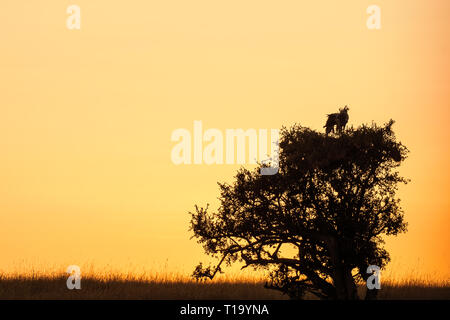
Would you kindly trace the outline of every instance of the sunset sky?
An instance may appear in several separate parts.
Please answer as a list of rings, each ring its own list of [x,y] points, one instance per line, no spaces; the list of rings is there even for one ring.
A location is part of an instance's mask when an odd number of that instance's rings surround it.
[[[124,270],[131,265],[141,267],[166,265],[181,272],[190,272],[205,255],[188,231],[189,214],[196,204],[218,206],[218,181],[231,181],[239,165],[174,165],[171,160],[171,132],[183,127],[192,132],[194,120],[201,120],[205,129],[271,129],[298,123],[321,131],[327,115],[348,103],[351,126],[374,121],[380,124],[394,118],[396,135],[411,151],[400,172],[412,182],[400,188],[399,193],[409,226],[409,232],[386,240],[392,259],[389,270],[398,274],[414,271],[421,274],[437,274],[450,277],[450,199],[450,110],[450,0],[270,1],[266,0],[116,1],[97,0],[49,1],[1,0],[0,9],[0,270],[25,270],[33,266],[56,266],[94,264],[98,267],[112,265]],[[72,4],[81,7],[81,30],[70,30],[66,27],[67,7]],[[381,30],[369,30],[366,25],[368,5],[381,7]]]

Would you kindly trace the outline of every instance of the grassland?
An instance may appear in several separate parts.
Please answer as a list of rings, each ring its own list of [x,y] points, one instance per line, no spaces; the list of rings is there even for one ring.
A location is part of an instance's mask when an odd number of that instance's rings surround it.
[[[287,299],[287,297],[276,291],[263,288],[263,279],[248,278],[236,276],[223,277],[213,281],[197,282],[186,276],[175,274],[160,275],[106,274],[89,275],[82,277],[80,290],[68,290],[66,286],[67,275],[63,274],[53,275],[33,273],[29,274],[0,274],[0,299],[135,299],[267,299]],[[379,299],[450,299],[450,281],[435,283],[428,280],[416,279],[407,281],[393,281],[387,280],[382,283],[382,287],[379,293]],[[360,286],[360,294],[365,290],[364,286]],[[314,298],[307,295],[307,299]]]

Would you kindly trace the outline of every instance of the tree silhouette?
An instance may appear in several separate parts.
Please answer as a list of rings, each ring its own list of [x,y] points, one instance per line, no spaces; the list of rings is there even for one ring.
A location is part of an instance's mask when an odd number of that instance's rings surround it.
[[[233,184],[220,183],[220,206],[216,212],[210,214],[207,208],[195,206],[195,212],[191,212],[191,222],[190,229],[207,254],[219,259],[215,266],[204,267],[201,262],[192,274],[196,279],[213,278],[226,265],[241,262],[244,268],[250,267],[266,271],[267,277],[266,288],[280,290],[293,299],[301,299],[307,291],[322,299],[358,299],[356,285],[371,276],[366,273],[368,265],[376,265],[383,268],[389,260],[389,254],[383,247],[382,235],[395,235],[406,230],[403,213],[396,195],[398,183],[408,183],[396,170],[408,153],[407,148],[396,140],[392,127],[394,120],[382,126],[368,125],[347,129],[344,133],[332,137],[298,125],[288,128],[283,127],[280,133],[280,157],[278,174],[272,176],[259,174],[259,168],[252,171],[241,168],[236,175]],[[376,289],[366,291],[365,299],[376,299]]]

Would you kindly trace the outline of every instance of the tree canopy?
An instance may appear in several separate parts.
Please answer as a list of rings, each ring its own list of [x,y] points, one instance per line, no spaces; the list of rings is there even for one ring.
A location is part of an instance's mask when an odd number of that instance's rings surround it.
[[[393,120],[382,126],[374,124],[351,128],[340,134],[331,136],[297,125],[290,128],[283,127],[280,133],[279,152],[279,172],[274,175],[260,175],[260,167],[252,171],[242,168],[238,171],[232,184],[220,183],[220,205],[217,211],[210,213],[208,207],[195,206],[195,212],[191,212],[191,222],[190,229],[207,254],[217,258],[217,265],[204,267],[200,262],[192,275],[197,278],[212,278],[226,266],[240,261],[244,268],[251,267],[265,271],[267,275],[266,288],[279,290],[295,299],[301,299],[307,291],[322,299],[358,299],[356,285],[371,275],[366,273],[368,265],[376,265],[383,268],[389,260],[389,254],[383,247],[383,235],[395,235],[406,231],[407,226],[396,193],[399,184],[408,182],[396,170],[406,158],[408,150],[396,137],[392,129]],[[376,290],[367,290],[366,299],[376,297]]]

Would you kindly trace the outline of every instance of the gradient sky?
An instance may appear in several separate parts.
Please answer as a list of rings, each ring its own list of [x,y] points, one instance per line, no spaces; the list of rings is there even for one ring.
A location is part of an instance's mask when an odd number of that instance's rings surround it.
[[[97,265],[133,266],[162,265],[188,272],[204,257],[201,249],[188,232],[189,214],[195,204],[217,206],[218,181],[231,181],[238,165],[174,165],[169,155],[175,143],[170,141],[172,131],[178,128],[192,130],[193,120],[202,120],[204,128],[242,128],[269,129],[298,123],[321,131],[327,114],[349,103],[350,124],[356,126],[373,120],[381,124],[393,117],[397,136],[412,151],[400,172],[413,181],[399,191],[410,232],[387,240],[387,247],[392,255],[391,269],[396,273],[411,272],[450,275],[449,233],[450,219],[449,121],[450,95],[450,0],[269,1],[265,0],[117,1],[96,0],[52,1],[1,0],[0,8],[0,270],[25,269],[35,265],[64,265],[91,262]],[[81,30],[68,30],[66,9],[71,3],[81,6]],[[366,7],[375,3],[381,7],[381,30],[368,30]]]

